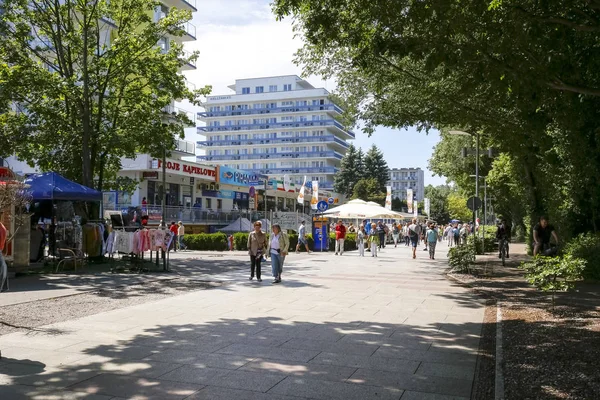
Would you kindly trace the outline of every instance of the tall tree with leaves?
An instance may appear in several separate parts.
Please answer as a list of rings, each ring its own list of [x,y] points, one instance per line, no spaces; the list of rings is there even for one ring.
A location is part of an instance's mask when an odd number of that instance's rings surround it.
[[[372,201],[383,205],[384,200],[385,202],[386,193],[380,189],[380,185],[376,178],[364,178],[355,183],[354,190],[352,197],[354,199],[360,199],[366,201]]]
[[[188,89],[183,76],[178,73],[181,66],[196,59],[199,55],[184,56],[181,45],[169,40],[186,34],[184,26],[191,17],[190,12],[172,9],[162,18],[156,11],[161,2],[153,0],[5,0],[0,18],[0,34],[2,41],[0,52],[0,78],[3,88],[0,96],[17,104],[20,111],[2,117],[3,136],[15,137],[4,151],[45,170],[57,171],[85,185],[102,189],[106,180],[114,176],[119,169],[121,157],[133,157],[140,152],[158,156],[173,148],[177,137],[183,137],[183,125],[189,122],[188,115],[178,113],[170,107],[174,101],[184,99],[197,104],[201,95],[209,94],[209,87],[194,91]]]
[[[343,159],[342,157],[340,171],[334,176],[334,190],[339,193],[343,194],[348,198],[352,196],[355,184],[362,178],[363,170],[362,150],[359,147],[358,151],[355,146],[351,142]]]
[[[437,186],[429,185],[425,187],[425,198],[430,198],[430,218],[442,224],[449,222],[451,217],[448,208],[448,197],[453,190],[447,185],[443,185]]]
[[[389,170],[388,165],[384,158],[384,155],[376,145],[373,145],[367,152],[364,158],[364,176],[367,178],[374,178],[378,184],[378,191],[382,192],[386,192],[386,185],[389,180]]]

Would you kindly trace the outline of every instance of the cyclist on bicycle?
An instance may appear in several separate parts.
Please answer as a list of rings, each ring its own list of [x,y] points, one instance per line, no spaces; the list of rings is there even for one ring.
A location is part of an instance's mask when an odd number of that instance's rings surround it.
[[[550,246],[550,242],[553,237],[555,242],[558,245],[559,239],[555,231],[553,226],[549,224],[548,218],[544,216],[541,216],[538,224],[534,227],[533,232],[534,245],[533,254],[535,256],[545,250]]]
[[[502,258],[502,250],[503,242],[506,241],[506,258],[509,258],[509,240],[511,236],[511,230],[505,219],[503,218],[500,223],[497,227],[496,238],[499,243],[499,258]]]

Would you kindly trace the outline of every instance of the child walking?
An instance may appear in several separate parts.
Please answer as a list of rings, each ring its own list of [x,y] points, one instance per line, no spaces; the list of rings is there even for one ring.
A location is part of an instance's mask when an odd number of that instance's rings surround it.
[[[371,234],[369,235],[368,242],[370,246],[372,255],[372,257],[377,257],[377,250],[380,245],[379,235],[378,234],[376,229],[377,227],[376,223],[372,223],[371,226]]]

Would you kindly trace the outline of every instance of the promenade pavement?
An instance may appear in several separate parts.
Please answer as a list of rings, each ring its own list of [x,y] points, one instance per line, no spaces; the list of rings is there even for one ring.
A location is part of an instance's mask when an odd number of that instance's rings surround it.
[[[483,302],[468,291],[446,279],[442,274],[447,265],[445,244],[440,244],[436,261],[428,260],[428,253],[418,249],[418,260],[411,260],[408,247],[388,247],[375,258],[358,256],[356,251],[335,257],[332,253],[291,254],[286,258],[282,284],[271,284],[270,265],[263,268],[263,282],[248,281],[249,271],[241,268],[244,257],[228,254],[211,258],[189,254],[177,257],[176,268],[191,275],[209,276],[210,263],[218,263],[221,273],[212,279],[226,278],[229,284],[47,326],[44,333],[14,333],[0,337],[0,399],[243,399],[262,400],[345,399],[459,400],[470,398],[484,309]]]

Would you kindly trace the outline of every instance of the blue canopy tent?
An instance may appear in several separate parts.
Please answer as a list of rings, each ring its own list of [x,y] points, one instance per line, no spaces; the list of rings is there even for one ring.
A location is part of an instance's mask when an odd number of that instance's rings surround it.
[[[46,172],[48,173],[35,174],[27,178],[24,183],[28,185],[34,201],[48,200],[81,201],[93,201],[102,202],[102,194],[101,192],[69,180],[58,174],[53,172]]]

